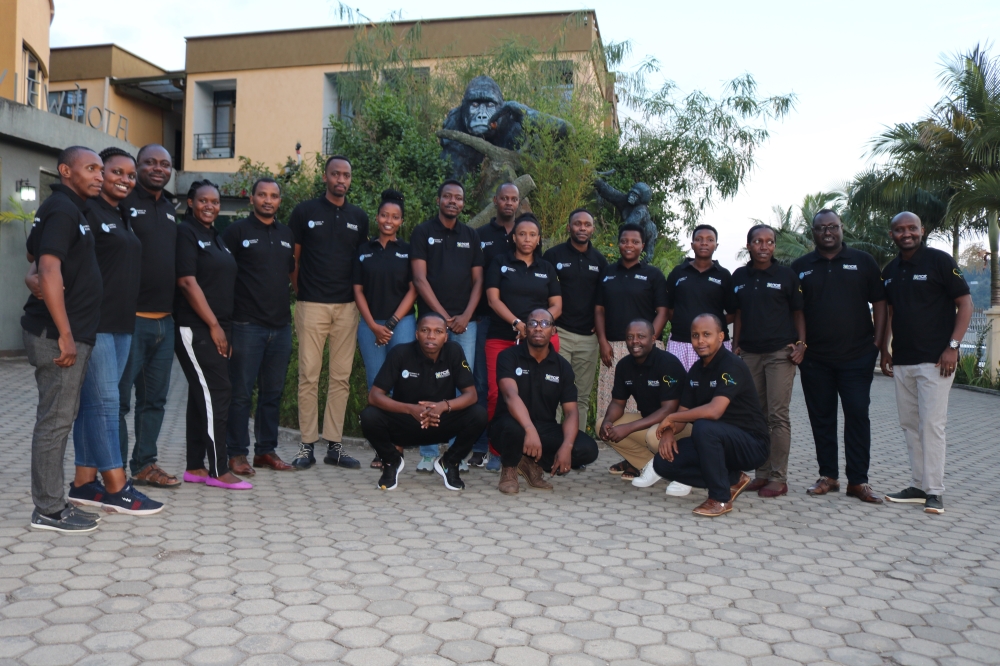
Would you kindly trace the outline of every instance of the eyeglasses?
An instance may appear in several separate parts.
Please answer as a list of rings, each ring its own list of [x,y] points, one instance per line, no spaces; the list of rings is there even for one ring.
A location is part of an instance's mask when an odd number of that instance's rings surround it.
[[[770,247],[775,246],[775,239],[766,239],[756,238],[751,241],[751,244],[757,246],[764,245]]]
[[[813,228],[820,233],[825,233],[837,231],[841,228],[841,224],[832,224],[828,225],[822,225]]]
[[[547,329],[555,325],[549,321],[528,320],[526,324],[527,328],[531,329],[538,328]]]

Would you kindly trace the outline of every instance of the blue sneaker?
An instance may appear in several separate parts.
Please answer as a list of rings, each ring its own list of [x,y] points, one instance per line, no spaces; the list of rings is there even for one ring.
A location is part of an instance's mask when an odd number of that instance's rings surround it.
[[[68,494],[68,499],[70,503],[79,506],[103,507],[103,501],[108,495],[106,488],[102,485],[100,481],[96,480],[78,487],[71,482]]]
[[[111,512],[142,516],[156,514],[163,509],[164,504],[149,498],[135,489],[130,479],[119,493],[106,493],[102,501],[102,510]]]
[[[501,469],[501,463],[500,458],[491,454],[487,454],[488,456],[487,460],[485,464],[485,469],[490,472],[499,473]]]
[[[435,456],[422,456],[421,460],[416,467],[416,471],[421,472],[434,473],[434,464]]]

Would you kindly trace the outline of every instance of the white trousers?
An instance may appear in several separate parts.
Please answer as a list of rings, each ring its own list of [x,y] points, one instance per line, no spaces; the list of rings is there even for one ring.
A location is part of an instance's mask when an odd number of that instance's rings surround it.
[[[904,432],[912,470],[912,486],[923,490],[929,495],[942,495],[945,490],[943,478],[944,474],[946,446],[945,430],[950,389],[954,380],[954,373],[948,377],[942,377],[939,369],[932,362],[913,365],[897,365],[893,367],[896,398],[900,424]]]

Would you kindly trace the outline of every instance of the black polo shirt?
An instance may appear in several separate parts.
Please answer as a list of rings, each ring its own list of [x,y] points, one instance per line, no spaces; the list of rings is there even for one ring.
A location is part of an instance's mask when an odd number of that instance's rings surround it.
[[[508,234],[504,226],[498,223],[494,216],[489,223],[475,229],[480,238],[480,243],[483,253],[483,261],[484,271],[490,267],[494,258],[505,254],[510,251],[514,251],[513,234]],[[493,313],[484,294],[481,298],[476,310],[476,317],[491,316]]]
[[[642,318],[651,322],[655,319],[657,307],[667,307],[666,283],[662,272],[656,267],[640,262],[630,268],[625,268],[620,260],[616,263],[609,265],[598,290],[596,305],[602,305],[605,310],[605,333],[608,341],[624,341],[628,323],[638,318]]]
[[[886,299],[879,266],[870,254],[844,245],[840,253],[832,259],[825,259],[815,250],[792,262],[791,269],[798,275],[803,293],[803,309],[808,339],[807,357],[827,362],[842,362],[856,359],[875,350],[873,320],[869,305]]]
[[[437,215],[414,228],[410,239],[412,260],[426,260],[427,280],[438,301],[450,316],[458,315],[464,312],[469,303],[472,291],[471,271],[473,267],[483,267],[483,251],[477,231],[458,221],[451,230],[445,227]],[[418,295],[418,307],[422,313],[430,309]]]
[[[294,236],[290,229],[274,220],[271,224],[266,224],[251,212],[248,217],[230,224],[221,234],[222,241],[230,251],[238,266],[233,313],[233,320],[237,322],[250,323],[269,328],[282,328],[290,323],[290,285],[289,274],[294,271]]]
[[[726,323],[726,313],[735,313],[736,307],[731,273],[715,260],[708,270],[701,272],[693,264],[693,259],[687,258],[673,269],[666,280],[667,286],[668,308],[673,310],[671,325],[670,339],[676,342],[690,343],[690,328],[695,317],[705,313],[716,314],[724,324],[725,340],[729,339]]]
[[[615,368],[612,398],[618,400],[626,400],[630,397],[634,397],[640,413],[644,418],[660,409],[663,401],[680,400],[686,374],[683,365],[677,357],[670,353],[655,347],[643,363],[639,364],[630,354],[621,359]]]
[[[60,183],[51,186],[52,194],[44,201],[36,212],[34,226],[27,242],[27,252],[33,256],[37,265],[41,256],[48,254],[60,258],[64,292],[64,303],[74,341],[94,345],[100,319],[103,288],[101,274],[96,257],[94,235],[84,214],[85,200],[68,187]],[[58,340],[59,333],[45,303],[29,294],[21,321],[22,328],[34,335]]]
[[[138,183],[121,205],[126,214],[130,216],[132,229],[142,243],[141,274],[136,310],[142,312],[170,313],[173,309],[175,288],[176,284],[175,259],[178,220],[172,194],[163,189],[158,200]]]
[[[341,208],[335,205],[325,196],[303,202],[296,206],[289,219],[289,226],[294,235],[295,243],[301,246],[298,280],[298,300],[322,303],[344,303],[353,302],[353,261],[362,242],[369,238],[369,217],[362,209],[346,201]]]
[[[947,349],[953,333],[956,316],[955,300],[970,293],[969,287],[961,271],[950,254],[933,248],[923,246],[907,261],[898,256],[883,269],[882,274],[888,303],[892,308],[892,356],[895,365],[913,365],[923,363],[937,363],[942,352]]]
[[[420,348],[418,341],[398,345],[389,351],[385,360],[372,384],[390,394],[395,401],[414,405],[422,401],[437,402],[454,399],[458,391],[474,385],[474,378],[461,346],[457,342],[447,341],[442,347],[437,360],[433,362]]]
[[[548,356],[539,363],[530,354],[528,345],[523,343],[506,349],[498,355],[496,365],[496,375],[498,383],[501,379],[513,379],[517,385],[518,395],[527,408],[532,421],[542,423],[556,423],[556,410],[561,404],[577,402],[577,389],[575,383],[575,376],[569,362],[558,354],[550,344]],[[494,419],[509,412],[502,390],[499,395],[494,414]]]
[[[795,326],[792,312],[803,310],[803,296],[797,275],[788,267],[772,262],[768,268],[761,270],[753,269],[752,262],[738,268],[732,277],[737,309],[740,313],[741,327],[739,345],[743,351],[757,354],[774,352],[798,340],[798,333]]]
[[[562,314],[556,323],[560,329],[579,335],[592,335],[594,331],[594,312],[599,286],[606,273],[608,264],[604,256],[589,243],[586,251],[582,252],[575,249],[570,241],[551,247],[543,256],[548,262],[555,266],[563,292]]]
[[[178,278],[194,276],[203,292],[209,306],[221,326],[227,328],[232,320],[235,286],[238,269],[236,261],[214,227],[206,228],[199,222],[185,218],[178,227],[176,262],[176,274]],[[182,291],[178,289],[174,312],[178,325],[190,327],[207,325],[189,304]]]
[[[103,282],[103,296],[98,333],[134,333],[141,273],[142,243],[132,230],[130,214],[124,214],[121,208],[111,205],[100,197],[87,200],[85,213],[94,237],[96,254]]]
[[[362,285],[364,295],[373,318],[377,320],[386,320],[392,317],[409,289],[412,281],[412,273],[410,255],[410,244],[401,240],[389,241],[384,248],[378,238],[374,238],[361,245],[353,266],[353,284]],[[407,314],[412,314],[412,307]]]
[[[717,396],[726,397],[731,401],[719,421],[735,426],[763,438],[769,438],[768,425],[760,406],[752,375],[743,360],[733,353],[722,347],[707,367],[700,358],[688,371],[681,399],[681,406],[690,409],[708,404]]]
[[[554,266],[544,259],[536,258],[529,267],[524,261],[516,259],[513,251],[494,259],[486,275],[484,289],[493,288],[499,289],[501,302],[519,319],[526,321],[530,312],[536,309],[547,309],[549,297],[562,295]],[[494,312],[491,317],[487,338],[513,341],[517,338],[510,323],[501,318]]]

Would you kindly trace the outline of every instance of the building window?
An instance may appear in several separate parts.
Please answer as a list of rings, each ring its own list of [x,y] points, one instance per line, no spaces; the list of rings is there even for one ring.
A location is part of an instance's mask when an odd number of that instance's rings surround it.
[[[69,119],[84,123],[84,119],[86,108],[87,91],[84,89],[61,91],[48,93],[48,108],[50,112]]]
[[[25,48],[24,53],[24,67],[26,84],[25,93],[26,91],[25,103],[30,106],[37,108],[40,106],[41,93],[44,82],[44,76],[41,70],[38,59],[29,51]]]
[[[563,99],[568,102],[572,97],[574,85],[574,63],[570,60],[559,60],[557,61],[545,61],[541,63],[541,70],[547,89],[555,89],[561,91]]]
[[[198,82],[190,88],[194,99],[194,110],[192,122],[194,159],[223,159],[235,157],[235,140],[236,80],[227,80]]]
[[[216,135],[216,148],[228,146],[228,136],[235,131],[235,114],[236,90],[219,90],[214,92],[213,101],[213,130]]]

